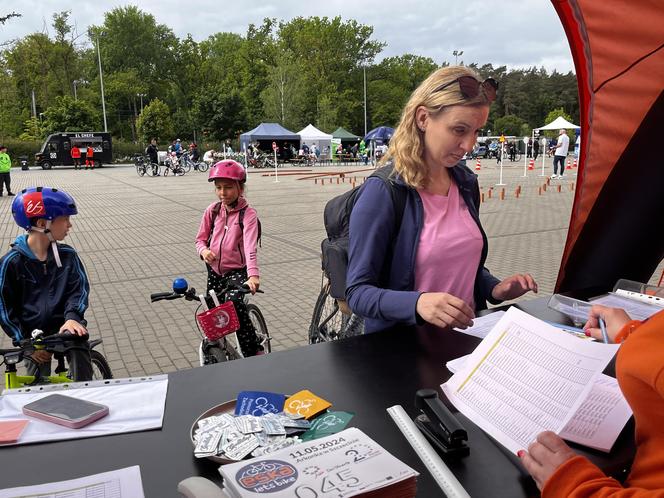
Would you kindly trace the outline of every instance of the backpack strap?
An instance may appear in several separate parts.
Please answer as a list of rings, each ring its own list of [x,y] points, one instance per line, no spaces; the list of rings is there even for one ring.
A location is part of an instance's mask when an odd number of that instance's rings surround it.
[[[244,221],[245,212],[248,206],[246,206],[239,210],[239,219],[238,221],[241,231],[244,232],[244,225],[243,221]],[[257,240],[259,247],[262,247],[261,240],[261,227],[260,220],[257,219],[258,229],[258,235]]]
[[[215,204],[210,213],[210,229],[206,245],[209,248],[213,233],[215,220],[219,214],[222,207],[222,203],[221,201]],[[241,228],[243,228],[242,226],[241,224]]]
[[[378,169],[370,176],[380,178],[384,183],[390,192],[395,212],[395,234],[399,231],[402,221],[406,203],[407,193],[406,189],[396,184],[393,174],[394,168],[392,163],[390,163]]]

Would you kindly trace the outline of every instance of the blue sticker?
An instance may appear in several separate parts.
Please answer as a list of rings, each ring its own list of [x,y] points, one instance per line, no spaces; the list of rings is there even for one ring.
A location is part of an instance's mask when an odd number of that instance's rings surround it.
[[[270,413],[278,413],[283,411],[286,395],[267,392],[247,391],[243,391],[238,394],[235,410],[235,415],[246,415],[261,416]]]

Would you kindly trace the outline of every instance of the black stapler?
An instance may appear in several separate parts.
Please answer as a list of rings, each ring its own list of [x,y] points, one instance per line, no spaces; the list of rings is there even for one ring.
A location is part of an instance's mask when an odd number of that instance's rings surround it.
[[[466,443],[468,437],[466,431],[456,418],[440,400],[436,391],[432,389],[421,389],[416,392],[415,405],[422,413],[416,417],[415,423],[418,428],[429,441],[445,456],[457,458],[468,456],[471,450]]]

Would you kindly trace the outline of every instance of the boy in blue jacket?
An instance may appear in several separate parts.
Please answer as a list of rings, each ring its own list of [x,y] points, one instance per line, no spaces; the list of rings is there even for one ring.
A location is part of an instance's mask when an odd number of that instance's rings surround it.
[[[12,204],[12,214],[16,223],[29,233],[17,237],[9,252],[0,259],[0,326],[16,345],[22,338],[29,338],[34,329],[40,329],[47,335],[68,331],[79,336],[88,336],[84,314],[88,306],[89,284],[85,270],[75,250],[66,244],[59,244],[67,235],[71,227],[70,216],[78,213],[74,199],[68,193],[49,187],[29,187],[16,196]],[[69,369],[74,380],[79,381],[91,380],[92,370],[89,351],[83,347],[67,351]],[[25,360],[29,375],[50,376],[52,353],[40,349]]]

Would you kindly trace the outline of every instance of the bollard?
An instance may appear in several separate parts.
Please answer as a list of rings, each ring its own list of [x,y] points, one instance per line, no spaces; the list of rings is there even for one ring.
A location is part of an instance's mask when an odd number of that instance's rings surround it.
[[[547,183],[544,183],[542,187],[542,189],[545,193],[547,189]]]
[[[488,193],[488,198],[491,199],[492,197],[492,188],[489,188]]]
[[[500,200],[504,200],[505,196],[505,188],[501,188],[500,196]]]
[[[355,189],[356,184],[355,181],[352,181],[351,185],[353,189],[354,187]]]
[[[515,198],[519,198],[519,191],[518,186],[515,190],[514,194],[515,196]]]
[[[316,177],[314,180],[315,185],[316,184],[318,183],[318,179]]]
[[[541,197],[542,193],[542,188],[541,185],[538,189],[538,195],[540,195]]]
[[[563,186],[559,184],[558,183],[557,188],[558,193],[560,193],[562,191],[561,187]]]
[[[337,184],[340,184],[340,180],[338,176],[337,178],[336,181],[337,179]]]
[[[481,193],[481,203],[484,203],[485,201],[485,194],[483,193]]]
[[[550,183],[551,178],[549,178],[551,177],[547,178],[546,183],[547,186],[551,184]]]

